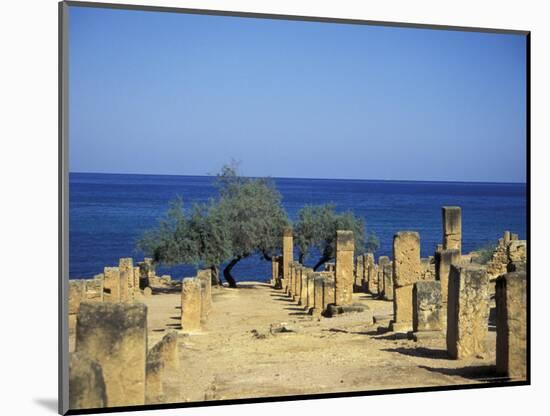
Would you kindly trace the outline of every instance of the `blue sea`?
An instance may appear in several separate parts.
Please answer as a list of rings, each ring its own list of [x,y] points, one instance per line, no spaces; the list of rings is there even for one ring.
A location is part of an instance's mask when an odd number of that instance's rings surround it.
[[[463,252],[468,252],[498,239],[504,230],[510,230],[525,238],[527,229],[526,184],[353,180],[272,178],[282,197],[282,203],[291,219],[295,221],[298,210],[306,204],[334,203],[338,211],[350,210],[365,220],[367,231],[375,231],[382,245],[375,255],[391,255],[393,234],[401,230],[419,231],[421,239],[421,256],[426,257],[432,255],[437,244],[442,242],[441,207],[445,205],[462,206]],[[132,257],[138,262],[144,257],[134,246],[144,231],[155,226],[166,211],[170,201],[178,196],[182,197],[187,207],[193,202],[204,202],[216,195],[212,176],[188,176],[70,173],[70,226],[69,230],[70,278],[88,278],[102,271],[105,266],[116,266],[120,257]],[[233,270],[236,280],[266,280],[271,274],[271,265],[258,256],[242,260]],[[157,267],[157,274],[169,274],[176,279],[194,275],[196,268],[192,264],[173,267]],[[317,258],[311,257],[305,262],[312,265]]]

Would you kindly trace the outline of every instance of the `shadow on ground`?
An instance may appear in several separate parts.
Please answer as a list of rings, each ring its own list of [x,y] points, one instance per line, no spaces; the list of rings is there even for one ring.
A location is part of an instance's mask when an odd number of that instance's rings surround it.
[[[35,403],[52,412],[57,414],[58,406],[58,400],[55,398],[35,398],[34,401]]]
[[[459,376],[467,379],[485,382],[502,382],[510,380],[506,377],[499,376],[496,372],[496,365],[475,366],[456,368],[435,368],[421,365],[419,368],[438,373],[450,376]]]
[[[409,356],[425,358],[434,359],[441,359],[448,360],[450,359],[446,350],[440,349],[431,349],[423,347],[409,348],[400,347],[398,348],[390,348],[382,349],[382,351],[390,352],[394,352]]]

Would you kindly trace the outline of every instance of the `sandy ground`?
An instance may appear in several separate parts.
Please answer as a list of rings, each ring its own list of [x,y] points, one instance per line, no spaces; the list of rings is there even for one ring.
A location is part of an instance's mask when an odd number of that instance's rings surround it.
[[[390,332],[377,333],[378,326],[387,326],[392,312],[392,302],[372,299],[370,295],[354,293],[354,301],[365,304],[373,311],[378,323],[367,325],[364,314],[352,314],[331,318],[313,318],[281,292],[261,283],[240,283],[238,289],[213,288],[213,309],[201,332],[190,334],[181,334],[179,338],[180,370],[166,375],[164,402],[195,401],[373,390],[428,386],[442,386],[479,383],[498,380],[494,375],[496,333],[491,327],[487,339],[487,355],[470,360],[452,360],[447,358],[444,338],[414,342]],[[180,293],[157,293],[145,299],[148,311],[149,348],[170,329],[180,330]],[[270,325],[285,323],[295,332],[270,334]]]

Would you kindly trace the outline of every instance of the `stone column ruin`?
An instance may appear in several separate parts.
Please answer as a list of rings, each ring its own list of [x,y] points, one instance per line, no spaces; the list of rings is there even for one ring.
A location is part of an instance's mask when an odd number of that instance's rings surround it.
[[[145,404],[145,377],[147,346],[147,307],[140,303],[117,303],[83,302],[80,306],[77,321],[75,351],[86,355],[101,366],[105,383],[108,406],[120,406],[141,405]]]
[[[183,331],[188,332],[198,331],[201,327],[201,307],[202,301],[201,296],[202,289],[200,280],[196,278],[184,278],[182,282],[181,299],[181,326]]]
[[[282,269],[283,289],[286,289],[289,283],[289,266],[293,259],[293,232],[292,228],[288,227],[283,230],[283,252]]]
[[[485,354],[486,350],[485,343],[488,330],[489,306],[489,280],[486,270],[478,265],[472,264],[452,265],[449,277],[447,315],[447,350],[450,357],[456,359],[472,357]]]
[[[514,379],[525,379],[527,375],[527,278],[525,272],[513,272],[500,276],[496,281],[496,317],[497,321],[496,364],[497,371],[500,375]]]
[[[461,253],[461,240],[462,236],[461,217],[461,208],[457,206],[444,206],[442,209],[443,231],[443,250],[456,249]]]
[[[413,318],[412,292],[414,283],[420,280],[421,274],[420,245],[420,237],[417,232],[407,231],[403,231],[398,233],[394,236],[393,243],[393,259],[394,309],[394,319],[391,327],[392,331],[407,332],[412,330]]]
[[[353,301],[352,298],[354,279],[353,267],[354,249],[354,236],[352,231],[337,230],[336,235],[336,254],[335,277],[335,302],[337,306],[351,305]]]

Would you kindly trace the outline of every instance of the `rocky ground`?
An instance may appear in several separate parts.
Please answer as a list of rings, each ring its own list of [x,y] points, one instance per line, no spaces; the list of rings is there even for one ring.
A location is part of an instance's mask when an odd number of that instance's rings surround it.
[[[415,342],[390,332],[381,333],[377,327],[387,327],[392,311],[392,303],[375,299],[365,294],[354,294],[354,301],[365,304],[371,309],[377,321],[374,325],[368,325],[363,314],[353,314],[330,318],[313,318],[281,292],[261,283],[239,283],[239,289],[213,288],[213,309],[201,332],[180,336],[180,371],[166,375],[164,402],[179,402],[373,390],[429,386],[442,386],[479,383],[498,380],[494,375],[496,333],[491,326],[487,340],[487,355],[470,360],[451,360],[447,358],[444,338]],[[167,290],[155,290],[152,296],[145,298],[148,309],[149,347],[168,331],[180,329],[180,293]],[[281,325],[293,332],[270,332],[272,325],[280,329]]]

